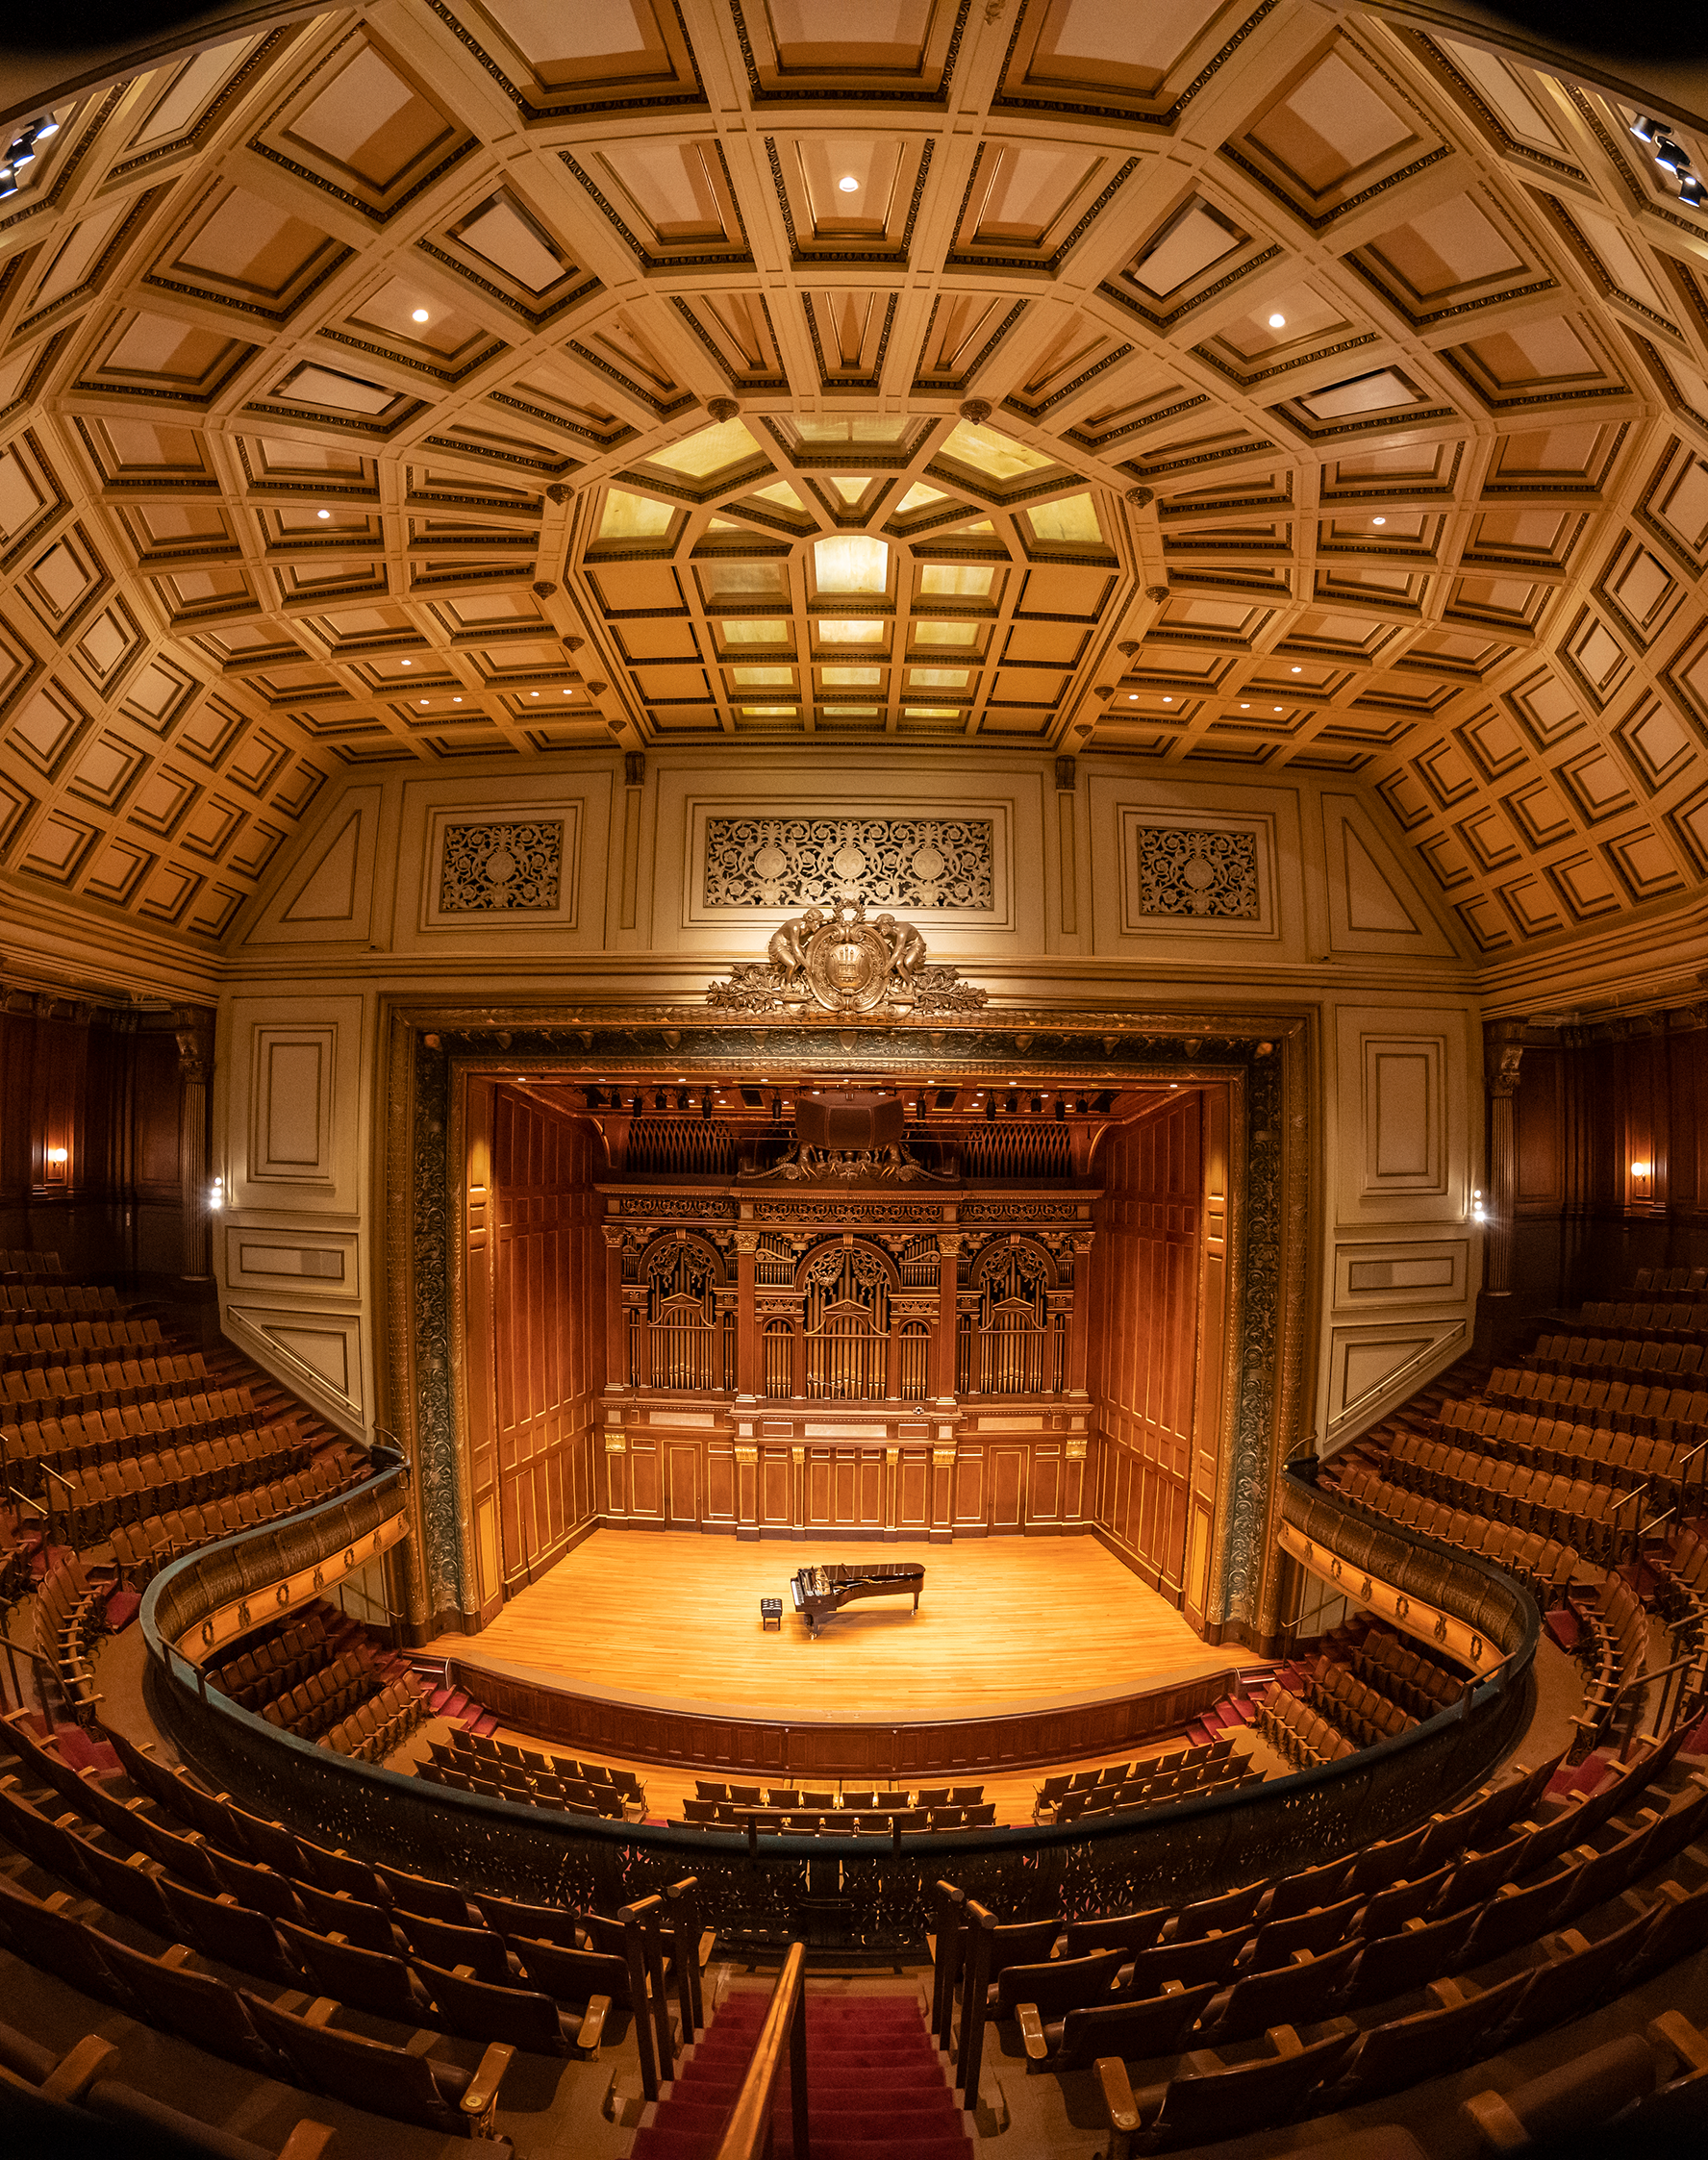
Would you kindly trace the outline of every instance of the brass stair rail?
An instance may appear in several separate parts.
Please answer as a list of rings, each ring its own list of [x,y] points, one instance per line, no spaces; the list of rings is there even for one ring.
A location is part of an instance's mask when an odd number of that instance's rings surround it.
[[[772,2149],[772,2106],[775,2088],[787,2046],[790,2065],[793,2160],[810,2160],[804,1979],[805,1947],[801,1942],[791,1943],[738,2097],[716,2152],[716,2160],[770,2160]]]

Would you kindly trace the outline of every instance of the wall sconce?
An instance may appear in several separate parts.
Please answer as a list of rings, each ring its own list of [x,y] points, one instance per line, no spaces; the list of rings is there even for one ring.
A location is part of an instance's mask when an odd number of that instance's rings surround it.
[[[68,1150],[63,1147],[51,1147],[46,1150],[46,1160],[50,1165],[63,1166],[68,1161]]]
[[[1653,1166],[1651,1161],[1645,1159],[1631,1162],[1629,1168],[1634,1198],[1648,1198],[1652,1196],[1652,1188],[1651,1184]]]
[[[209,1195],[210,1210],[217,1212],[223,1208],[225,1200],[225,1182],[222,1176],[217,1176],[214,1179]]]
[[[1484,1205],[1482,1190],[1474,1188],[1472,1197],[1471,1216],[1473,1222],[1482,1223],[1488,1220]]]

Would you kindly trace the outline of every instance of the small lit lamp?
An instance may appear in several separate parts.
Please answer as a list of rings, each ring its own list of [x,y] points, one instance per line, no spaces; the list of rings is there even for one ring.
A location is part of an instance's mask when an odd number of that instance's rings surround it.
[[[1652,1181],[1653,1164],[1648,1158],[1630,1162],[1631,1195],[1633,1199],[1645,1200],[1652,1198]]]
[[[210,1210],[216,1212],[222,1210],[225,1203],[225,1182],[222,1176],[215,1176],[211,1187],[209,1197]]]
[[[1488,1218],[1484,1203],[1484,1196],[1481,1189],[1473,1189],[1471,1199],[1471,1216],[1473,1222],[1484,1223]]]

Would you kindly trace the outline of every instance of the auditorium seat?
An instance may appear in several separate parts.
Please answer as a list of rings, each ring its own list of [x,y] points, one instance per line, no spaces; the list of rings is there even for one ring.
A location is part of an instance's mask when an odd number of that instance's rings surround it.
[[[1120,2058],[1098,2058],[1093,2065],[1112,2136],[1109,2160],[1131,2160],[1131,2156],[1220,2140],[1292,2122],[1314,2090],[1338,2072],[1356,2037],[1351,2029],[1337,2030],[1306,2046],[1289,2025],[1268,2030],[1269,2056],[1234,2066],[1224,2065],[1213,2050],[1196,2050],[1185,2058],[1187,2068],[1164,2084],[1143,2089],[1135,2097]]]
[[[338,2007],[333,2001],[316,2001],[303,2017],[243,1991],[242,1999],[256,2024],[309,2090],[323,2092],[359,2108],[465,2138],[490,2138],[499,2089],[516,2050],[501,2043],[490,2043],[472,2073],[455,2064],[330,2026],[326,2022]]]

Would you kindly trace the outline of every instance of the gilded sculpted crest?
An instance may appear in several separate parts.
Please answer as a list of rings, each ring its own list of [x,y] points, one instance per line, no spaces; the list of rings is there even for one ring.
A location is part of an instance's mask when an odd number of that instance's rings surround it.
[[[710,984],[707,996],[713,1005],[752,1012],[817,1009],[844,1019],[882,1011],[898,1016],[916,1011],[935,1013],[973,1009],[985,1002],[987,992],[961,982],[954,967],[926,965],[926,941],[916,926],[885,912],[869,918],[863,898],[841,896],[783,922],[768,941],[766,962],[738,965],[727,981]]]

